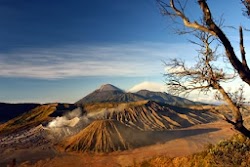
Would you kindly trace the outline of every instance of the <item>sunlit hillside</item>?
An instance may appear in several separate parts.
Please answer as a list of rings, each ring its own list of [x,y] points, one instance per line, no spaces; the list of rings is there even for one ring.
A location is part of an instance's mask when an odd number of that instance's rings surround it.
[[[183,157],[175,157],[171,158],[167,156],[162,156],[156,157],[146,161],[144,161],[138,164],[134,164],[133,167],[216,167],[245,167],[249,166],[250,160],[250,139],[240,134],[238,134],[227,140],[221,140],[218,144],[206,146],[205,150],[199,153],[196,153],[192,155]]]

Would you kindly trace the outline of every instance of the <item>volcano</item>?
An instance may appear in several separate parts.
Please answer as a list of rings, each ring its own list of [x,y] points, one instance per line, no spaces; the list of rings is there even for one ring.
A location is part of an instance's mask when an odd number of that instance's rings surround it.
[[[109,84],[105,84],[103,85],[98,89],[100,92],[111,91],[115,91],[120,92],[118,91],[122,92],[124,91],[119,88],[113,85]]]
[[[107,85],[103,85],[98,89],[81,99],[75,103],[78,106],[82,106],[89,103],[110,102],[116,102],[114,103],[121,102],[134,102],[143,100],[147,100],[154,101],[167,104],[179,106],[196,105],[201,103],[194,102],[190,100],[183,98],[171,95],[164,92],[154,92],[146,90],[142,90],[135,93],[127,92],[124,91],[117,87],[110,84],[105,84]]]
[[[104,103],[86,104],[84,110],[86,111],[85,115],[89,120],[92,120],[90,124],[82,129],[76,134],[67,138],[62,142],[62,146],[65,151],[86,152],[92,152],[105,153],[132,149],[157,143],[157,141],[164,142],[164,136],[169,133],[174,129],[184,128],[199,124],[208,123],[219,119],[215,115],[208,111],[202,110],[198,111],[170,106],[171,105],[157,103],[152,101],[137,101],[139,102],[121,103]]]
[[[133,148],[139,145],[139,143],[134,140],[133,135],[134,134],[138,134],[137,130],[129,127],[122,123],[118,121],[114,120],[96,120],[77,134],[71,137],[65,142],[64,147],[66,151],[89,152],[108,152],[125,150]]]
[[[85,104],[91,103],[102,102],[129,102],[143,100],[145,99],[139,95],[132,93],[127,93],[124,91],[110,84],[105,84],[107,85],[102,85],[101,87],[75,103],[77,106],[81,106]]]

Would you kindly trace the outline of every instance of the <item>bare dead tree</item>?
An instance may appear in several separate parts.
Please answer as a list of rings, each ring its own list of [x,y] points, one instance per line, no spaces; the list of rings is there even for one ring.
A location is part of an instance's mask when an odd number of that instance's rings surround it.
[[[240,109],[242,108],[243,101],[245,100],[243,96],[243,88],[241,88],[237,91],[233,93],[228,92],[222,87],[221,83],[223,83],[231,81],[237,76],[235,72],[231,74],[226,73],[222,67],[218,68],[219,67],[215,64],[217,60],[219,55],[216,54],[217,47],[213,50],[211,49],[211,45],[215,39],[214,36],[206,32],[200,31],[196,31],[196,37],[202,42],[191,42],[200,46],[200,50],[198,52],[198,59],[195,65],[191,67],[187,66],[184,61],[177,59],[173,59],[166,63],[167,69],[166,75],[165,73],[166,82],[169,87],[170,92],[168,93],[174,94],[189,93],[195,90],[197,90],[206,94],[212,90],[217,90],[220,96],[216,95],[222,100],[226,102],[229,108],[232,112],[235,120],[232,120],[227,116],[220,113],[226,121],[234,125],[236,129],[247,135],[250,135],[245,127],[244,128],[242,116]]]
[[[241,55],[241,60],[238,58],[231,43],[228,38],[223,31],[215,22],[210,11],[210,9],[206,1],[207,0],[197,0],[197,4],[198,4],[201,10],[202,14],[202,20],[197,20],[191,21],[191,20],[184,12],[186,4],[188,3],[187,0],[156,0],[159,5],[161,12],[164,16],[168,16],[172,18],[174,17],[178,17],[179,18],[183,21],[183,25],[188,28],[201,31],[206,32],[210,34],[219,39],[222,44],[223,44],[225,51],[225,53],[229,60],[232,65],[238,73],[241,79],[249,85],[250,85],[250,70],[246,60],[243,39],[243,31],[241,26],[239,27]],[[248,2],[250,1],[246,1],[244,2]],[[205,24],[202,23],[204,22]]]
[[[167,77],[170,77],[169,84],[172,85],[170,89],[173,91],[177,91],[178,90],[182,92],[184,91],[188,92],[197,89],[199,89],[204,92],[208,92],[209,89],[215,89],[219,91],[225,101],[233,112],[235,120],[233,121],[227,119],[227,121],[235,125],[235,128],[242,132],[242,133],[250,137],[250,133],[243,125],[243,121],[241,113],[238,106],[235,103],[230,97],[228,93],[223,89],[220,83],[226,80],[228,76],[224,73],[211,64],[210,60],[214,60],[214,54],[210,47],[209,48],[210,43],[205,40],[200,48],[202,49],[206,48],[204,53],[205,57],[202,58],[200,63],[198,63],[197,67],[191,69],[186,67],[184,62],[175,59],[171,62],[173,67],[178,68],[183,70],[181,71],[167,74]],[[220,26],[215,22],[209,7],[206,0],[197,0],[197,4],[200,8],[202,16],[200,20],[191,20],[185,13],[185,8],[188,2],[187,0],[156,0],[159,6],[161,13],[165,16],[167,16],[173,19],[178,18],[182,20],[183,26],[192,30],[192,33],[198,31],[205,33],[207,37],[204,39],[216,39],[221,43],[225,50],[225,54],[228,59],[230,63],[236,71],[241,79],[249,85],[250,85],[250,70],[246,60],[246,55],[244,45],[243,31],[241,25],[239,28],[240,47],[241,55],[241,61],[237,56],[232,45],[228,38],[225,34]],[[189,81],[189,85],[183,85],[183,80]],[[249,1],[245,1],[247,6]]]

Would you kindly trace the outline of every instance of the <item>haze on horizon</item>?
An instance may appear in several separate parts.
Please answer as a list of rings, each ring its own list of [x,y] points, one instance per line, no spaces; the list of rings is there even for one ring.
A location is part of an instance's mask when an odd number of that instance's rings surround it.
[[[187,42],[188,36],[179,36],[174,33],[174,26],[165,18],[161,16],[155,2],[151,0],[123,1],[108,0],[104,2],[75,0],[74,2],[66,1],[51,1],[47,0],[34,2],[21,0],[1,0],[0,5],[0,18],[1,22],[0,31],[0,102],[37,102],[41,103],[52,102],[75,102],[106,83],[110,83],[124,90],[143,89],[158,91],[165,91],[164,80],[163,76],[165,68],[162,61],[172,58],[183,58],[190,64],[194,63],[196,52],[194,46]],[[248,23],[245,17],[241,15],[241,5],[238,1],[230,2],[223,0],[217,2],[208,2],[217,19],[223,14],[226,26],[241,25]],[[238,29],[229,28],[225,31],[235,46],[238,46]],[[206,101],[213,101],[213,96],[204,96],[193,94],[188,97],[193,100]],[[186,11],[194,17],[198,15],[196,8],[191,7]],[[249,38],[245,39],[246,52],[249,52]],[[239,11],[231,12],[232,8]]]

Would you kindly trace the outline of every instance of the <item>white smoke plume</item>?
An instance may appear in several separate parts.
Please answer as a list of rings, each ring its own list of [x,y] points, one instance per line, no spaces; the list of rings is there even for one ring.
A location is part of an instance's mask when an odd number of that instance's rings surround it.
[[[57,128],[70,126],[68,127],[74,127],[79,121],[82,114],[81,110],[82,109],[78,108],[72,111],[61,117],[57,117],[53,120],[50,123],[49,121],[48,127],[51,128]]]
[[[88,118],[87,120],[85,116],[83,116],[82,108],[77,108],[69,112],[62,116],[59,116],[54,119],[50,122],[48,124],[46,128],[50,133],[50,137],[58,141],[62,140],[63,139],[68,136],[73,135],[80,131],[83,128],[89,124]]]
[[[48,124],[46,128],[50,133],[51,131],[50,136],[55,139],[57,140],[61,140],[66,137],[73,135],[77,133],[87,126],[92,122],[95,120],[102,119],[107,119],[109,113],[123,111],[125,107],[126,109],[126,104],[121,104],[117,106],[110,108],[105,108],[99,109],[93,112],[85,112],[79,107],[75,109],[60,117],[59,116],[54,119],[50,122]]]
[[[66,126],[73,127],[78,123],[80,119],[77,117],[72,118],[74,119],[68,119],[64,117],[59,117],[55,118],[52,122],[50,122],[48,126],[51,128],[62,127]]]

